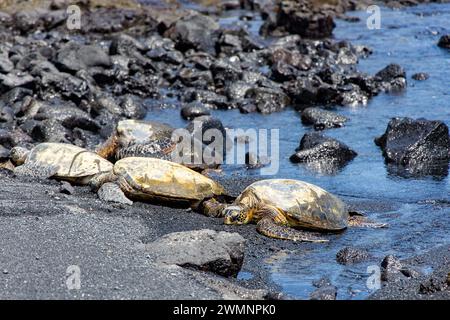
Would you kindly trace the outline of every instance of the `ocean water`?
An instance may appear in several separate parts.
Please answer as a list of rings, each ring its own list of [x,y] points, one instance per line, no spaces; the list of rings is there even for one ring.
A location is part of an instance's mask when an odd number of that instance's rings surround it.
[[[224,111],[220,110],[212,111],[213,115],[221,119],[225,126],[231,128],[278,129],[280,138],[279,151],[279,171],[274,177],[299,179],[316,184],[349,202],[361,206],[372,219],[390,224],[388,229],[367,229],[351,228],[341,234],[329,236],[330,242],[326,244],[299,244],[296,250],[279,252],[266,259],[266,265],[274,280],[286,294],[299,299],[307,299],[314,288],[313,281],[327,276],[338,289],[338,299],[364,299],[374,290],[365,285],[371,273],[366,271],[368,267],[379,265],[383,257],[390,253],[402,258],[415,255],[437,246],[450,244],[450,185],[448,176],[402,177],[390,171],[385,163],[380,150],[372,141],[384,132],[390,118],[403,116],[433,120],[441,120],[450,126],[450,51],[439,48],[436,44],[441,34],[450,33],[450,4],[432,4],[397,10],[381,8],[381,30],[369,30],[366,26],[366,20],[369,14],[363,11],[349,13],[360,18],[360,22],[352,23],[338,20],[334,38],[368,46],[373,50],[373,54],[359,62],[358,69],[373,75],[390,63],[398,63],[406,69],[408,86],[404,92],[393,94],[381,94],[373,98],[366,106],[346,107],[335,106],[335,111],[351,119],[344,128],[327,130],[325,134],[343,141],[358,153],[357,157],[339,172],[332,174],[318,173],[302,165],[294,164],[289,161],[302,136],[313,128],[302,125],[299,113],[290,108],[270,115],[252,114],[242,114],[236,110]],[[168,108],[149,110],[147,119],[165,122],[175,127],[184,127],[188,123],[179,116],[180,104],[176,101],[168,101]],[[373,257],[366,262],[343,267],[335,261],[336,253],[345,246],[356,246],[366,248]],[[259,176],[260,170],[247,170],[239,165],[223,166],[226,175]],[[224,24],[242,23],[236,18],[241,12],[227,12],[220,22]],[[415,72],[427,72],[431,77],[426,81],[416,81],[410,78]],[[262,23],[258,18],[248,24],[249,31],[256,33]]]

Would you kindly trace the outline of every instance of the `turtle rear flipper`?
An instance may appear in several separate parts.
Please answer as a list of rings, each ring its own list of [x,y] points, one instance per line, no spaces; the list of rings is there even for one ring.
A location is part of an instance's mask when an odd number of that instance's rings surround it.
[[[273,219],[269,218],[262,218],[257,224],[257,231],[262,234],[269,237],[279,239],[296,241],[309,242],[321,243],[328,242],[328,240],[319,238],[315,236],[310,233],[297,230],[284,226],[277,224]]]
[[[58,167],[57,166],[37,164],[30,162],[32,163],[26,163],[22,165],[15,168],[14,169],[14,174],[18,176],[26,176],[39,179],[46,179],[55,176],[58,171]]]
[[[381,223],[375,222],[360,214],[356,215],[355,213],[355,215],[351,215],[348,220],[348,225],[351,227],[375,228],[383,228],[388,227],[388,223]]]

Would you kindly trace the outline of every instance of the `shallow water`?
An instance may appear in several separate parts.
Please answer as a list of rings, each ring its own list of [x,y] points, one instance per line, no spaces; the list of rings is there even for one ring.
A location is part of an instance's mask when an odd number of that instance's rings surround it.
[[[373,292],[365,285],[369,275],[366,271],[369,265],[377,265],[386,254],[394,254],[401,258],[417,254],[436,246],[450,243],[450,186],[448,177],[405,178],[389,173],[379,148],[374,144],[373,139],[384,132],[390,118],[400,116],[443,121],[450,126],[450,82],[448,75],[450,68],[450,53],[437,47],[436,43],[442,34],[450,32],[450,5],[426,5],[400,10],[382,9],[382,28],[378,30],[367,30],[365,20],[369,15],[365,12],[355,12],[350,15],[361,17],[361,21],[356,23],[338,21],[334,34],[337,39],[349,40],[353,43],[369,46],[375,52],[368,58],[360,61],[358,69],[373,74],[391,62],[399,63],[407,70],[408,88],[401,94],[382,94],[370,100],[366,106],[348,107],[336,107],[337,111],[351,119],[344,128],[327,130],[325,134],[339,139],[358,152],[358,156],[341,171],[333,175],[315,173],[301,165],[292,164],[289,159],[304,133],[313,129],[302,125],[299,114],[291,109],[269,115],[253,114],[243,115],[236,110],[211,112],[221,119],[225,126],[232,128],[280,129],[280,168],[276,177],[301,179],[318,185],[364,208],[373,219],[389,223],[390,227],[386,229],[349,229],[344,234],[330,236],[330,244],[300,245],[295,252],[279,252],[265,261],[274,281],[282,287],[284,292],[296,298],[306,299],[314,289],[312,282],[326,276],[338,289],[338,299],[363,299]],[[367,249],[373,257],[367,262],[350,266],[339,265],[335,259],[336,253],[345,246],[360,246]],[[171,100],[175,106],[160,110],[156,109],[149,111],[148,119],[166,122],[175,127],[183,127],[188,123],[179,116],[179,104]],[[225,173],[231,175],[260,175],[258,170],[246,170],[239,166],[225,166]],[[415,72],[428,72],[431,78],[421,82],[410,79]],[[222,24],[233,23],[233,12],[221,20]],[[249,25],[253,32],[259,28],[260,21],[257,20]]]

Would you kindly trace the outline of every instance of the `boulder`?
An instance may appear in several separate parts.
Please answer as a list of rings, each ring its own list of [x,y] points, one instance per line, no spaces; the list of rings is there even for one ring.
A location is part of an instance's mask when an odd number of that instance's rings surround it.
[[[438,46],[442,48],[450,49],[450,35],[442,35],[438,43]]]
[[[206,131],[210,129],[215,129],[222,133],[224,140],[226,136],[226,132],[225,128],[220,120],[212,116],[205,115],[203,116],[195,117],[193,121],[188,124],[187,129],[193,136],[198,138],[202,138]]]
[[[1,162],[5,161],[9,159],[10,150],[6,148],[2,145],[0,143],[0,162]]]
[[[324,136],[318,133],[306,133],[303,137],[298,148],[296,149],[296,153],[291,156],[290,160],[295,163],[303,163],[312,164],[309,166],[317,171],[322,171],[332,173],[343,167],[350,161],[357,156],[357,153],[341,142],[332,138]]]
[[[0,93],[4,91],[6,91],[16,87],[32,87],[34,86],[35,78],[30,75],[26,73],[18,72],[19,71],[15,72],[13,69],[13,71],[7,74],[0,74]]]
[[[14,64],[10,61],[7,55],[1,54],[0,55],[0,73],[7,73],[11,72],[14,68]]]
[[[209,116],[210,112],[202,103],[198,102],[193,102],[189,103],[181,109],[181,117],[187,120],[191,120],[198,117],[203,116]]]
[[[217,38],[216,31],[219,30],[219,25],[213,18],[200,14],[192,14],[184,17],[178,20],[165,32],[165,36],[173,40],[176,44],[176,48],[183,52],[192,49],[204,51],[211,54],[215,54],[216,49],[215,48]]]
[[[236,276],[241,269],[244,257],[245,239],[237,233],[219,232],[206,229],[195,231],[177,232],[166,235],[151,243],[144,245],[149,254],[157,262],[168,264],[173,264],[188,268],[213,272],[223,276]]]
[[[406,77],[406,73],[400,65],[396,64],[389,64],[388,66],[376,73],[375,77],[380,83],[381,88],[386,91],[399,90],[403,89],[407,86]]]
[[[415,73],[417,74],[412,75],[412,79],[419,81],[423,81],[428,79],[429,78],[429,74],[421,72],[419,73]]]
[[[392,280],[396,278],[401,274],[400,270],[404,267],[403,266],[399,259],[392,255],[387,255],[383,260],[381,264],[381,280],[383,281],[387,281]]]
[[[97,192],[98,197],[102,200],[108,202],[115,203],[123,205],[132,205],[133,203],[132,201],[128,199],[119,187],[113,183],[108,182],[108,183],[103,184]]]
[[[349,264],[358,263],[367,260],[370,256],[368,252],[366,250],[354,247],[346,247],[342,249],[336,254],[336,259],[338,263],[345,265]]]
[[[310,38],[321,38],[330,37],[336,25],[335,24],[331,15],[321,10],[314,10],[312,7],[311,2],[303,0],[292,1],[290,0],[285,0],[280,2],[278,10],[278,14],[276,20],[277,25],[285,28],[290,34],[297,34],[303,37]]]
[[[332,285],[331,281],[327,278],[322,278],[318,280],[313,282],[313,284],[317,289],[310,294],[310,300],[336,300],[337,292],[337,287],[333,285]]]
[[[255,101],[256,108],[260,113],[267,114],[280,111],[286,107],[289,103],[289,98],[281,89],[275,88],[258,87],[254,87],[246,92],[246,98],[249,98]]]
[[[322,130],[330,128],[338,128],[344,126],[344,124],[348,119],[344,116],[342,116],[331,111],[325,110],[318,108],[307,108],[302,111],[301,117],[303,124],[313,125],[315,130]]]
[[[71,195],[75,193],[75,189],[73,187],[70,183],[66,181],[62,181],[59,188],[59,192],[67,195]]]
[[[76,72],[83,69],[87,70],[92,67],[111,67],[111,60],[109,56],[101,47],[94,45],[81,45],[72,43],[65,46],[58,51],[56,57],[55,61],[55,65],[61,69],[61,71]]]
[[[42,142],[70,143],[70,134],[69,130],[64,127],[60,122],[54,119],[46,119],[37,124],[32,130],[31,135],[32,138],[37,141]]]
[[[384,134],[374,141],[382,150],[387,163],[392,163],[403,168],[408,169],[411,173],[424,174],[438,174],[441,172],[446,173],[442,169],[448,168],[448,163],[450,156],[450,141],[448,128],[442,121],[431,121],[423,119],[416,120],[408,118],[393,118],[389,123]]]

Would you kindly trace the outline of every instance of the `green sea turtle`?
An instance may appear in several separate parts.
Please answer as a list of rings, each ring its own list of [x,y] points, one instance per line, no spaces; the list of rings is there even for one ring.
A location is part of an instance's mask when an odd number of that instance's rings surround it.
[[[141,120],[123,120],[118,122],[115,130],[103,145],[98,148],[97,154],[104,158],[109,159],[119,160],[126,157],[134,156],[164,158],[169,157],[174,145],[171,140],[172,133],[174,129],[168,125],[157,122]]]
[[[74,145],[61,143],[41,143],[30,150],[20,147],[15,147],[11,149],[10,154],[11,161],[16,165],[14,172],[18,174],[47,178],[53,177],[60,180],[64,180],[78,184],[86,184],[95,176],[99,174],[112,171],[113,164],[94,153],[80,147]]]
[[[114,182],[116,186],[116,194],[112,196],[113,191],[111,187],[108,195],[109,199],[114,199],[115,195],[118,203],[120,202],[122,191],[129,199],[154,202],[163,202],[171,204],[184,203],[188,202],[194,207],[198,206],[203,200],[220,196],[225,196],[225,192],[222,186],[209,178],[180,164],[156,158],[138,157],[127,157],[116,162],[111,172],[100,175],[92,180],[91,185],[94,190],[100,188],[103,184]]]
[[[209,164],[204,162],[203,155],[212,153],[203,143],[199,141],[200,148],[189,148],[177,150],[177,144],[178,142],[173,134],[175,129],[165,124],[157,122],[141,120],[123,120],[118,122],[115,130],[105,143],[98,148],[97,153],[106,159],[114,160],[118,160],[129,157],[146,157],[157,158],[170,161],[177,161],[190,168],[199,171],[211,168],[217,168],[218,164],[214,163]],[[186,131],[189,147],[196,146],[190,133]],[[177,155],[176,159],[172,156]]]
[[[247,187],[236,199],[231,205],[222,204],[213,199],[206,201],[203,205],[204,213],[209,216],[224,217],[225,224],[234,224],[239,225],[251,223],[256,223],[258,232],[269,237],[296,241],[323,242],[327,241],[303,230],[308,230],[326,232],[335,232],[343,230],[352,225],[378,227],[383,227],[384,225],[371,222],[360,216],[350,214],[345,204],[337,197],[319,187],[299,180],[279,179],[269,179],[256,182]]]

